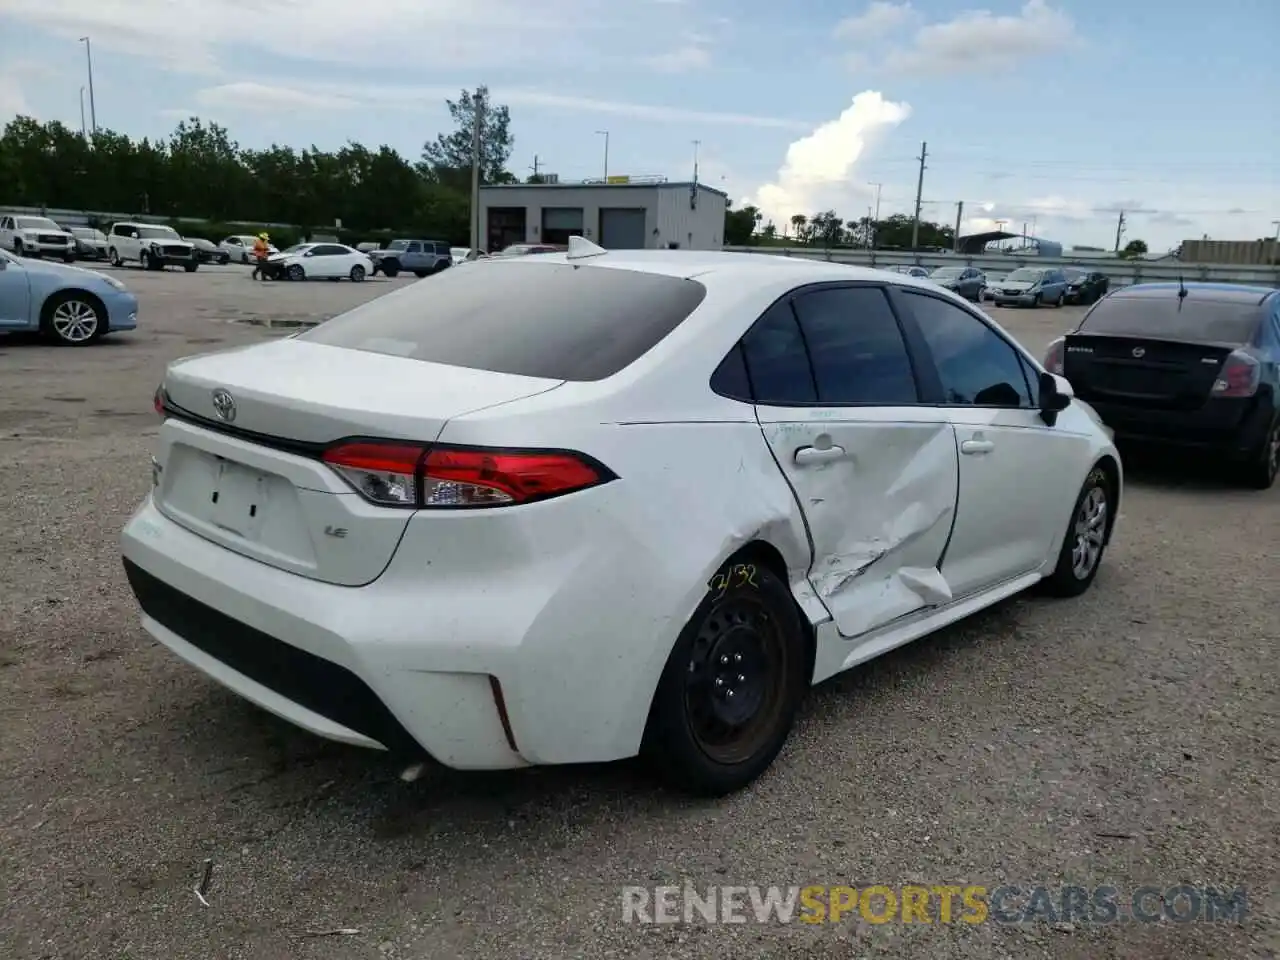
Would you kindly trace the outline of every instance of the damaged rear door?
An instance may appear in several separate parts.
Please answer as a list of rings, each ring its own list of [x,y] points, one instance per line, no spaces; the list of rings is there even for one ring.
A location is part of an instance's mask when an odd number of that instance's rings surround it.
[[[770,308],[742,341],[762,430],[804,513],[814,551],[810,579],[843,636],[855,637],[923,608],[949,602],[952,591],[938,567],[951,533],[957,496],[958,460],[954,431],[943,410],[919,405],[916,379],[902,332],[882,287],[870,284],[807,287]]]

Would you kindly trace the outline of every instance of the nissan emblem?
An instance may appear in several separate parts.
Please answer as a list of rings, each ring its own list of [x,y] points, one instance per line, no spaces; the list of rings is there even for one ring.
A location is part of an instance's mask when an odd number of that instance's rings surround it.
[[[1145,349],[1142,347],[1135,347],[1132,351],[1132,356],[1135,358],[1142,358],[1145,354]]]
[[[234,398],[227,390],[219,388],[213,391],[212,400],[214,411],[219,420],[230,423],[236,419],[236,404]]]

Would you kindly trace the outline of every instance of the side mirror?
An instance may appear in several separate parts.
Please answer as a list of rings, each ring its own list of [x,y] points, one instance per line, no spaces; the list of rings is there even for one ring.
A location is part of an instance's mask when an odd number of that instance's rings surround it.
[[[1069,406],[1074,395],[1073,388],[1065,378],[1046,372],[1041,372],[1039,380],[1040,410],[1041,419],[1049,426],[1055,425],[1059,413]]]

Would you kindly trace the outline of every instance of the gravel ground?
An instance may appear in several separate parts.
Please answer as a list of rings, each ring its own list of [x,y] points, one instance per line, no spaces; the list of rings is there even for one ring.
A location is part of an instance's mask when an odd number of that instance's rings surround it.
[[[1206,467],[1133,463],[1120,533],[1090,594],[1071,602],[1021,597],[814,690],[785,755],[752,790],[718,803],[690,802],[658,789],[634,764],[476,776],[437,772],[405,785],[379,756],[319,741],[236,699],[176,660],[141,631],[118,559],[117,533],[149,484],[148,454],[156,429],[150,397],[169,359],[280,334],[226,320],[325,316],[411,281],[253,286],[243,268],[157,275],[125,271],[142,300],[142,329],[82,351],[0,339],[0,759],[8,786],[0,792],[0,957],[116,960],[515,957],[1078,958],[1082,960],[1275,957],[1280,947],[1276,641],[1280,489],[1264,494],[1233,489]],[[622,886],[707,885],[1031,884],[1247,886],[1251,911],[1244,923],[872,924],[849,917],[833,925],[623,924]],[[1036,351],[1079,316],[1078,309],[994,312]],[[215,863],[205,908],[193,892],[206,857]],[[308,937],[346,927],[357,934]]]

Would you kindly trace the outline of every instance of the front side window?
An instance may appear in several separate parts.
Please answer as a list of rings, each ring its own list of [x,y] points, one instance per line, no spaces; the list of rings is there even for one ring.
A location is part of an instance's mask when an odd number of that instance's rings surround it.
[[[907,301],[933,357],[948,404],[1019,408],[1034,408],[1022,361],[1013,347],[978,318],[949,302],[905,289],[903,295]]]

